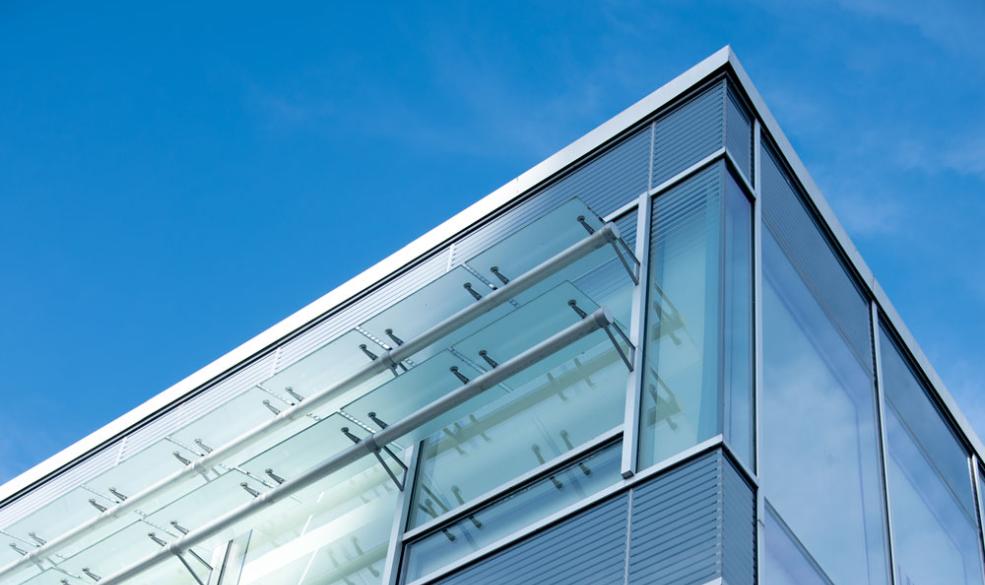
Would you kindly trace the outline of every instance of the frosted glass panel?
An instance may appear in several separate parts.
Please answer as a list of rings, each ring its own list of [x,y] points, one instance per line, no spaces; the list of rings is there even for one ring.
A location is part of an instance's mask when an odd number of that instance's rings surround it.
[[[479,375],[480,371],[468,363],[444,350],[417,366],[344,408],[346,413],[364,422],[371,428],[379,428],[379,421],[390,425],[465,384]],[[465,415],[478,404],[485,403],[502,394],[502,390],[494,388],[481,394],[468,403],[434,419],[401,438],[408,443],[417,441],[435,432],[450,421]]]
[[[335,339],[261,383],[261,387],[293,404],[297,400],[296,395],[306,399],[337,384],[355,374],[373,360],[360,346],[364,346],[372,354],[378,356],[383,352],[383,348],[358,331],[352,330]],[[383,372],[362,383],[340,391],[331,399],[313,411],[315,415],[326,416],[335,411],[343,404],[392,378],[393,374],[389,372]]]

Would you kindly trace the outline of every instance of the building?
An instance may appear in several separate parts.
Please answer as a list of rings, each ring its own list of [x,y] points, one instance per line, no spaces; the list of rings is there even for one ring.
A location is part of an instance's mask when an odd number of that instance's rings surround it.
[[[583,137],[357,277],[111,424],[0,488],[0,585],[160,584],[169,585],[352,585],[448,583],[983,585],[980,443],[834,216],[731,50],[726,47]]]

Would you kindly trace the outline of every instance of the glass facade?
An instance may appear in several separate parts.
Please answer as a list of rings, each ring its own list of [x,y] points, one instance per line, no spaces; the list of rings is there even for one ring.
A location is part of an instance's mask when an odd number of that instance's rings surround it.
[[[0,585],[85,585],[125,583],[164,585],[375,585],[512,582],[536,568],[538,583],[593,582],[874,585],[983,584],[982,501],[973,440],[961,432],[888,324],[871,322],[879,303],[836,241],[732,75],[717,69],[660,109],[644,113],[611,140],[569,157],[548,176],[513,183],[524,195],[458,227],[424,256],[405,259],[404,268],[276,344],[273,349],[159,416],[36,491],[0,504]]]

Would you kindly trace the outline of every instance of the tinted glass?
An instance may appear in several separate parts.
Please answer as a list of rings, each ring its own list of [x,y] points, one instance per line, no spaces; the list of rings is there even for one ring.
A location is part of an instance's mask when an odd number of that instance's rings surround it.
[[[817,564],[835,584],[888,583],[888,559],[874,382],[793,266],[767,229],[763,235],[763,372],[761,470],[766,497]]]
[[[889,336],[884,333],[881,340],[881,352],[886,401],[886,420],[890,498],[893,523],[897,581],[901,583],[946,583],[956,585],[980,585],[983,581],[974,498],[967,453],[909,368]]]

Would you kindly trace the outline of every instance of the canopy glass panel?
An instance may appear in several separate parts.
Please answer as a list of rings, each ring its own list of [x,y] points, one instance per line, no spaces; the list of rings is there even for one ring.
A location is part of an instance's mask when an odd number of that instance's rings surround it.
[[[321,480],[306,490],[305,504],[300,506],[281,501],[263,513],[263,519],[249,518],[242,525],[253,531],[239,585],[325,585],[337,582],[367,584],[380,582],[394,516],[397,510],[397,489],[372,456],[368,456]]]
[[[361,328],[390,346],[395,347],[418,336],[449,317],[473,304],[493,291],[491,287],[477,278],[464,267],[458,266],[362,324]],[[509,305],[500,305],[495,309],[463,327],[473,330],[509,311]],[[448,345],[441,340],[412,356],[411,361],[415,363],[423,361]]]
[[[198,488],[158,511],[148,516],[146,520],[151,524],[179,533],[196,530],[218,517],[254,499],[255,495],[269,490],[269,486],[237,470],[231,470],[226,473]],[[217,543],[235,537],[240,531],[231,529],[200,544],[196,549],[200,554],[208,555]]]
[[[273,485],[294,479],[313,467],[354,444],[354,442],[346,433],[360,439],[366,438],[368,432],[340,414],[334,414],[303,430],[241,465],[240,468],[256,478]],[[364,465],[371,465],[376,461],[371,457],[362,459]],[[350,466],[350,471],[354,473],[360,469]]]
[[[104,496],[118,500],[120,496],[131,497],[168,476],[184,468],[184,464],[179,457],[187,461],[192,460],[198,455],[166,438],[154,443],[84,484],[92,491]],[[166,489],[160,494],[151,498],[140,504],[139,509],[149,513],[172,501],[184,493],[205,482],[203,478],[195,476]]]
[[[278,414],[291,406],[258,387],[253,387],[223,404],[181,429],[170,435],[171,439],[203,456],[221,447],[240,436],[271,420]],[[232,456],[226,463],[235,465],[266,449],[314,422],[314,420],[302,417],[286,426],[266,435],[244,447],[242,451]]]
[[[142,559],[147,556],[159,552],[166,544],[175,539],[175,535],[142,521],[137,521],[96,543],[92,546],[61,563],[58,568],[69,574],[78,577],[81,581],[91,583],[115,573]],[[174,585],[197,585],[196,581],[176,557],[159,564],[150,570],[126,582],[135,584]],[[201,560],[190,554],[186,554],[184,559],[202,580],[208,579],[209,569]]]
[[[0,567],[5,566],[22,558],[28,552],[36,548],[36,546],[6,534],[0,533]],[[36,566],[30,565],[22,568],[16,571],[11,575],[0,579],[0,583],[4,585],[15,585],[41,572]]]
[[[323,346],[260,384],[265,389],[293,403],[299,398],[308,398],[352,376],[373,360],[370,354],[378,356],[384,351],[379,345],[363,334],[355,330],[351,330]],[[391,372],[382,372],[363,383],[336,392],[334,397],[313,411],[314,415],[325,416],[335,411],[343,404],[394,377]]]
[[[622,421],[628,370],[605,331],[596,331],[504,382],[512,391],[497,401],[484,407],[454,425],[454,431],[434,435],[423,442],[410,525],[416,526],[458,507],[618,426]]]
[[[345,407],[343,411],[373,427],[396,422],[450,392],[463,386],[467,381],[475,378],[481,371],[447,350],[434,355],[419,365]],[[447,423],[469,413],[471,402],[436,418],[407,435],[407,441],[417,441],[439,430]],[[491,389],[478,397],[480,402],[486,402],[503,393],[502,389]]]
[[[99,516],[101,509],[107,509],[115,505],[115,501],[102,497],[80,486],[50,502],[41,508],[5,528],[5,532],[26,542],[49,541]],[[88,531],[74,542],[61,549],[60,556],[70,556],[111,534],[135,520],[136,516],[131,514],[115,519],[96,529]]]

